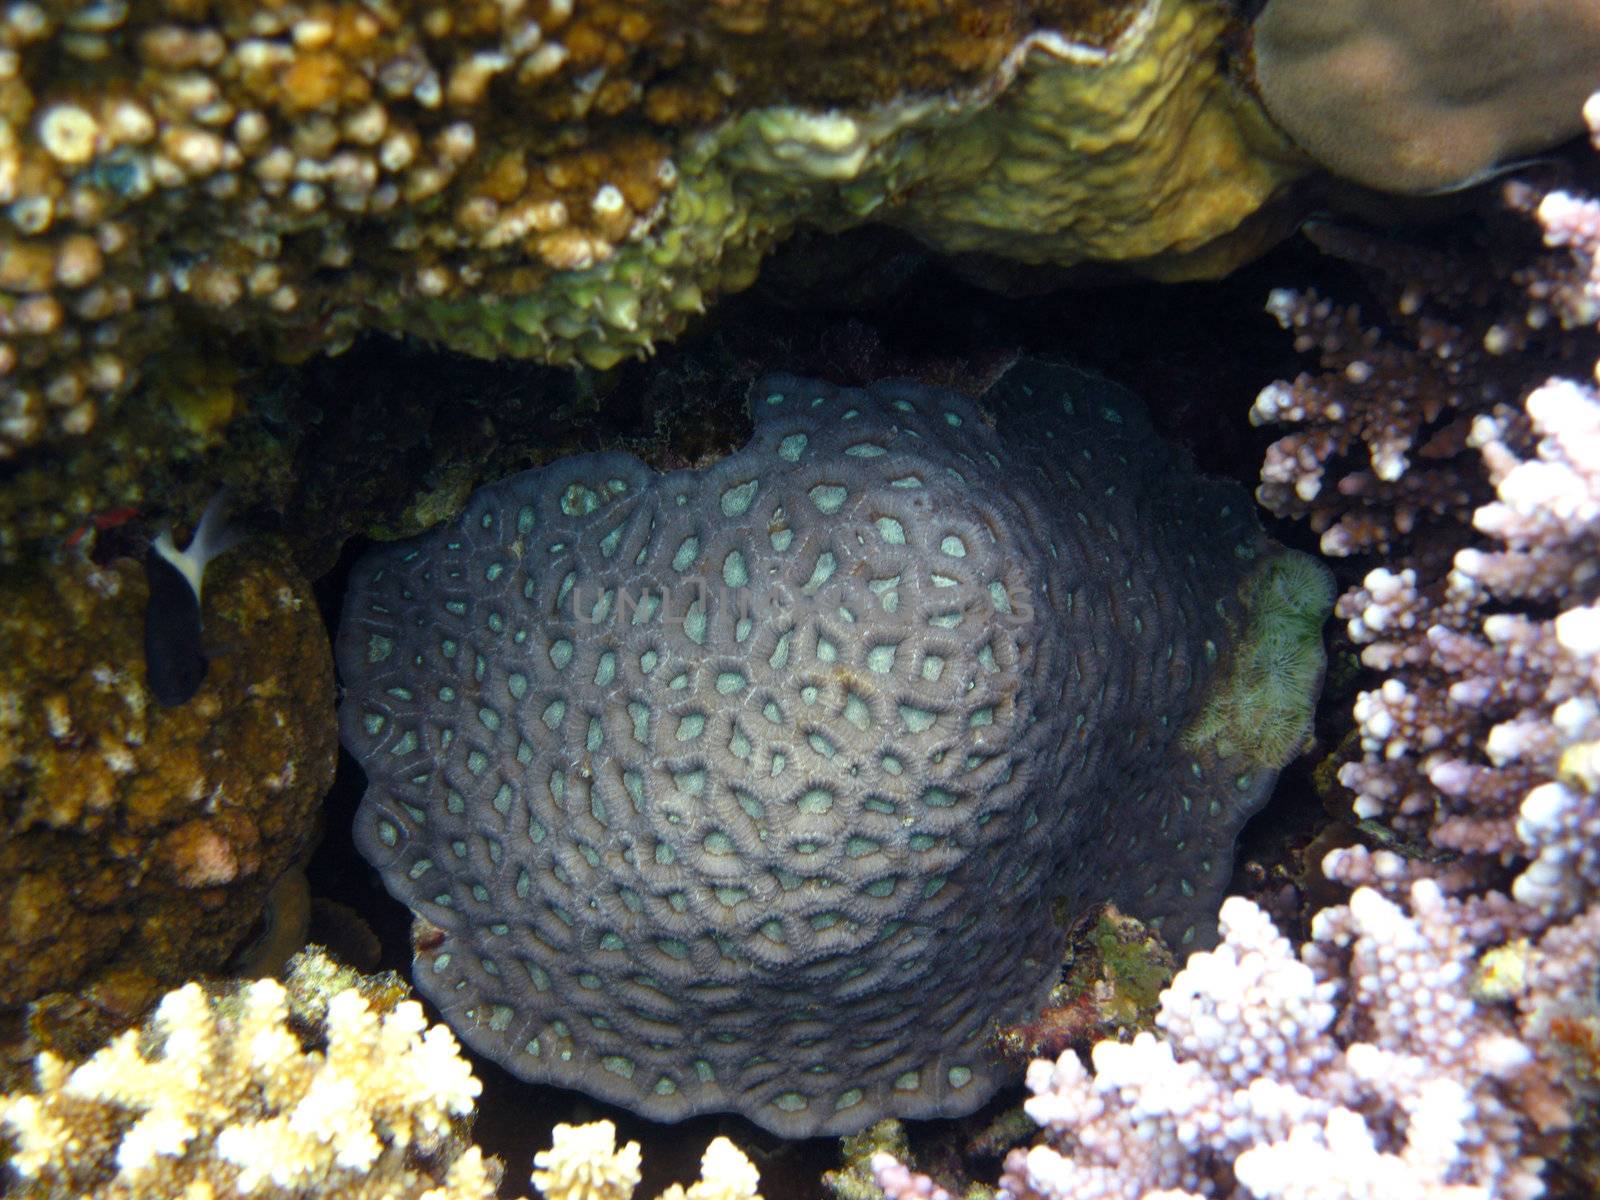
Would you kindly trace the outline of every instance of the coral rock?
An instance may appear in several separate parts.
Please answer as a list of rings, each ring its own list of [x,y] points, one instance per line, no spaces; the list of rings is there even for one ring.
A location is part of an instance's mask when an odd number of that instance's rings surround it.
[[[87,433],[134,390],[149,356],[197,329],[252,334],[288,358],[344,347],[364,327],[421,335],[473,352],[609,366],[680,332],[714,295],[748,286],[765,252],[801,222],[847,226],[888,216],[937,245],[1062,264],[1103,258],[1213,275],[1257,249],[1258,238],[1233,236],[1296,175],[1279,136],[1219,70],[1228,11],[1210,0],[1057,0],[1003,5],[686,3],[582,0],[439,6],[284,3],[180,9],[141,0],[81,13],[28,4],[0,24],[0,197],[10,221],[0,257],[0,457]]]
[[[1255,77],[1266,108],[1298,144],[1337,175],[1390,192],[1423,192],[1467,186],[1510,158],[1543,150],[1582,132],[1579,109],[1600,78],[1600,14],[1592,4],[1567,0],[1488,0],[1465,7],[1443,0],[1269,0],[1254,26]]]
[[[216,653],[207,681],[190,703],[171,709],[155,706],[144,685],[142,634],[146,591],[142,566],[123,559],[104,569],[80,558],[6,577],[0,623],[0,792],[6,800],[0,831],[0,1005],[10,1010],[54,990],[92,991],[102,983],[125,995],[140,979],[150,992],[221,965],[250,929],[272,884],[305,849],[334,765],[332,665],[325,632],[309,588],[280,549],[256,541],[217,562],[205,589],[206,634]]]

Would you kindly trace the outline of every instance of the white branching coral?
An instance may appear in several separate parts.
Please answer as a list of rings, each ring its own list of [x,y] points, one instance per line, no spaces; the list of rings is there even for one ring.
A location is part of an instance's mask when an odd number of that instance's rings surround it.
[[[0,1096],[0,1172],[9,1168],[7,1196],[61,1200],[207,1200],[231,1195],[256,1200],[337,1196],[344,1200],[495,1200],[503,1171],[466,1139],[481,1086],[447,1026],[427,1026],[421,1005],[408,999],[393,976],[361,977],[313,949],[291,961],[287,988],[270,978],[244,983],[217,997],[192,983],[165,996],[144,1028],[125,1032],[75,1068],[49,1052],[38,1056],[34,1089]],[[605,1121],[580,1126],[556,1125],[553,1147],[536,1155],[533,1182],[548,1200],[630,1200],[640,1179],[640,1147],[633,1141],[617,1147],[615,1126]],[[760,1200],[757,1168],[730,1141],[717,1137],[701,1157],[701,1178],[687,1188],[673,1184],[658,1200]]]
[[[1222,906],[1223,945],[1192,957],[1163,997],[1157,1036],[1095,1046],[1092,1075],[1074,1054],[1030,1067],[1028,1111],[1046,1130],[1040,1144],[1009,1156],[1000,1194],[1008,1200],[1391,1200],[1530,1200],[1547,1192],[1542,1157],[1600,1092],[1600,514],[1600,393],[1587,381],[1551,379],[1516,406],[1486,362],[1520,349],[1524,331],[1495,326],[1464,351],[1459,329],[1424,322],[1411,352],[1390,354],[1348,315],[1285,292],[1272,307],[1354,390],[1325,377],[1267,388],[1252,417],[1314,424],[1273,447],[1260,498],[1279,512],[1309,515],[1327,553],[1400,550],[1338,604],[1366,666],[1385,676],[1356,703],[1364,759],[1344,765],[1339,779],[1355,793],[1355,814],[1433,846],[1422,859],[1352,846],[1326,855],[1324,873],[1355,888],[1348,902],[1319,912],[1298,958],[1260,910],[1240,897]],[[1535,303],[1525,326],[1592,324],[1600,314],[1600,204],[1555,193],[1519,208],[1537,212],[1550,246],[1570,250],[1571,260],[1517,276]],[[891,1200],[940,1196],[938,1185],[883,1156],[876,1177]],[[1426,445],[1433,462],[1482,460],[1469,488],[1454,469],[1420,472],[1406,457]],[[1365,444],[1372,466],[1324,488],[1324,467]],[[1473,419],[1438,364],[1472,361]],[[1568,1160],[1570,1194],[1591,1194],[1594,1179]],[[1600,95],[1584,111],[1600,148]],[[1425,516],[1438,519],[1428,538],[1413,537]]]
[[[1489,541],[1459,549],[1443,581],[1420,580],[1416,569],[1375,571],[1338,605],[1366,665],[1389,674],[1379,686],[1361,694],[1356,709],[1366,760],[1342,767],[1340,780],[1355,792],[1358,816],[1387,819],[1407,834],[1422,836],[1487,871],[1515,858],[1522,866],[1510,892],[1535,928],[1580,912],[1600,891],[1600,581],[1600,393],[1582,381],[1556,378],[1529,393],[1520,414],[1503,407],[1473,420],[1467,442],[1479,451],[1495,496],[1473,512],[1472,526]],[[1533,207],[1549,245],[1572,253],[1566,270],[1522,279],[1544,321],[1553,313],[1565,324],[1590,323],[1600,315],[1600,203],[1580,196],[1552,191]],[[1600,148],[1599,93],[1584,112]]]
[[[427,1027],[420,1004],[406,1000],[380,1016],[356,989],[343,990],[328,1002],[320,1031],[326,1047],[307,1051],[289,1023],[289,993],[274,979],[248,983],[232,998],[216,1000],[192,983],[165,996],[146,1031],[128,1030],[74,1070],[49,1052],[36,1061],[36,1090],[0,1097],[0,1127],[14,1144],[10,1165],[23,1195],[86,1195],[133,1198],[209,1194],[277,1196],[338,1189],[341,1195],[410,1196],[438,1200],[491,1200],[499,1176],[473,1147],[463,1153],[456,1122],[471,1115],[480,1087],[447,1027]]]
[[[641,1178],[639,1143],[630,1141],[618,1148],[614,1123],[604,1120],[578,1126],[559,1124],[554,1127],[552,1147],[535,1155],[532,1182],[546,1200],[630,1200]],[[701,1159],[701,1178],[685,1190],[681,1184],[672,1184],[657,1200],[760,1200],[758,1170],[730,1140],[719,1136],[709,1144]]]
[[[599,1121],[579,1126],[559,1124],[553,1128],[553,1147],[535,1154],[532,1183],[547,1200],[629,1200],[640,1179],[641,1152],[638,1142],[629,1142],[618,1148],[615,1143],[616,1129],[610,1121]]]
[[[1479,417],[1471,430],[1496,490],[1495,499],[1477,509],[1473,524],[1495,541],[1458,550],[1443,585],[1424,590],[1414,570],[1376,570],[1338,604],[1366,665],[1388,674],[1381,684],[1359,695],[1355,711],[1366,759],[1343,766],[1339,780],[1354,791],[1356,815],[1380,819],[1494,871],[1509,857],[1527,861],[1512,887],[1512,897],[1549,918],[1570,916],[1600,889],[1600,611],[1594,603],[1600,583],[1600,396],[1572,380],[1552,380],[1526,398],[1526,422],[1535,439],[1532,455],[1518,449],[1503,418]]]
[[[1369,887],[1357,890],[1349,904],[1320,913],[1301,959],[1251,901],[1230,897],[1221,910],[1224,941],[1215,952],[1194,954],[1164,995],[1158,1022],[1167,1038],[1142,1034],[1127,1046],[1105,1041],[1094,1047],[1092,1078],[1074,1053],[1030,1067],[1028,1113],[1048,1131],[1045,1142],[1008,1159],[1002,1195],[1047,1200],[1139,1200],[1162,1188],[1187,1196],[1242,1195],[1298,1200],[1386,1197],[1440,1200],[1541,1195],[1540,1161],[1520,1150],[1530,1122],[1509,1097],[1528,1084],[1535,1062],[1506,1011],[1474,1002],[1470,988],[1474,947],[1465,936],[1456,904],[1428,880],[1411,888],[1408,911]]]

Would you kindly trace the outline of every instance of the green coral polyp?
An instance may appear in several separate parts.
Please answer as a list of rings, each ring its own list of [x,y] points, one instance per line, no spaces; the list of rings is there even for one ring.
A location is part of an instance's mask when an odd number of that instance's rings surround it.
[[[1326,663],[1321,632],[1334,604],[1334,584],[1330,572],[1313,557],[1292,550],[1265,559],[1238,589],[1248,617],[1223,672],[1209,690],[1204,707],[1184,733],[1183,744],[1191,753],[1225,759],[1237,765],[1277,770],[1294,757],[1308,734]]]

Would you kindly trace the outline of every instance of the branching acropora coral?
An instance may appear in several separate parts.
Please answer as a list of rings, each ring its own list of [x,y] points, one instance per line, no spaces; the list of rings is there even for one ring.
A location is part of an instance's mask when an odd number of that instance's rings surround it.
[[[406,1000],[380,1016],[353,987],[330,998],[318,1030],[321,1048],[306,1050],[289,1022],[289,995],[279,982],[264,979],[245,985],[232,1000],[215,1000],[193,983],[168,994],[157,1007],[148,1031],[129,1030],[75,1069],[48,1052],[37,1058],[35,1088],[0,1098],[0,1125],[12,1143],[11,1168],[23,1196],[167,1197],[218,1194],[299,1196],[311,1191],[356,1196],[406,1196],[437,1200],[491,1200],[499,1174],[474,1146],[463,1150],[457,1123],[470,1115],[481,1086],[445,1026],[427,1027],[420,1004]]]
[[[0,1146],[6,1147],[12,1195],[34,1199],[161,1200],[232,1195],[262,1197],[338,1196],[364,1200],[495,1200],[503,1169],[465,1139],[481,1086],[446,1026],[427,1026],[419,1003],[395,998],[394,976],[358,977],[314,948],[291,963],[287,986],[263,978],[216,997],[194,982],[165,995],[146,1028],[124,1032],[76,1068],[49,1052],[38,1056],[33,1088],[0,1096]],[[603,1121],[581,1126],[555,1125],[552,1148],[536,1154],[533,1182],[547,1200],[629,1200],[640,1179],[638,1143],[616,1146],[614,1125]],[[674,1184],[658,1200],[761,1200],[757,1169],[728,1139],[712,1140],[701,1159],[701,1178],[686,1189]]]

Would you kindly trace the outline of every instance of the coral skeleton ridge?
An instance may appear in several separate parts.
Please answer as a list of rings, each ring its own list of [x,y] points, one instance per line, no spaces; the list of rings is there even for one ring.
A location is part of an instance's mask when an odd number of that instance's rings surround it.
[[[750,445],[706,469],[658,475],[622,454],[576,456],[481,489],[456,524],[373,552],[356,567],[335,647],[346,687],[341,734],[369,777],[356,838],[393,893],[424,919],[414,977],[469,1044],[526,1077],[580,1088],[659,1119],[731,1109],[789,1136],[857,1130],[885,1115],[954,1115],[976,1109],[1006,1077],[987,1041],[992,1025],[1030,1017],[1055,981],[1064,936],[1052,904],[1077,912],[1104,898],[1160,926],[1179,947],[1209,941],[1238,830],[1303,737],[1320,677],[1327,588],[1319,566],[1266,540],[1241,490],[1195,476],[1153,433],[1137,400],[1075,368],[1024,362],[989,392],[987,414],[963,396],[893,381],[862,391],[777,375],[753,387],[756,430]],[[1278,730],[1275,747],[1244,736],[1252,726]]]

